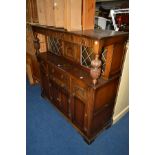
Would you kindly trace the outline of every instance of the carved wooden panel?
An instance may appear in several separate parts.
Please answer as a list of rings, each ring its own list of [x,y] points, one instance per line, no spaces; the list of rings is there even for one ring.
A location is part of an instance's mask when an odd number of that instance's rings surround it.
[[[79,63],[80,61],[80,46],[79,46],[76,44],[68,42],[64,42],[64,56],[72,61],[77,62]]]
[[[38,34],[38,36],[40,44],[40,52],[46,52],[47,51],[46,42],[46,36],[42,34]]]
[[[94,103],[95,101],[94,112],[96,112],[97,111],[103,107],[104,107],[105,104],[109,104],[110,101],[110,103],[115,101],[116,94],[117,90],[117,87],[116,87],[118,83],[118,79],[117,79],[115,80],[114,80],[105,85],[105,86],[100,88],[96,90],[95,97]],[[101,101],[105,100],[104,101],[104,102]]]
[[[79,128],[83,131],[84,129],[84,119],[85,109],[85,105],[81,100],[76,97],[74,97],[74,103],[71,104],[74,104],[74,119],[73,120],[75,121],[73,121],[78,127]]]
[[[104,126],[108,126],[111,125],[112,121],[112,117],[113,113],[114,104],[107,104],[102,111],[101,111],[97,113],[93,117],[91,129],[91,134],[93,135],[97,135],[95,134],[102,130]]]
[[[53,101],[57,108],[58,107],[60,109],[61,95],[60,88],[58,84],[55,82],[53,81],[51,82],[52,86],[50,90],[53,89],[52,92],[53,90],[53,95],[52,98],[53,96]]]
[[[61,111],[67,116],[69,116],[69,94],[65,89],[61,89],[61,101],[60,105],[61,107]]]
[[[48,99],[50,95],[49,92],[49,86],[48,75],[46,72],[45,74],[43,70],[40,70],[41,76],[40,74],[41,82],[42,96],[46,96]]]

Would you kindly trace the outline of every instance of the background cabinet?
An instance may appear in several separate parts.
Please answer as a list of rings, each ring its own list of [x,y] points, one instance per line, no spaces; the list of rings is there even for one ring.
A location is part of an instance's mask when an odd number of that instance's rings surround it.
[[[38,23],[38,19],[37,4],[37,0],[26,0],[26,21],[29,22]]]
[[[27,18],[27,22],[40,23],[38,24],[49,26],[53,26],[66,29],[69,31],[73,30],[77,30],[94,29],[94,25],[95,5],[95,0],[47,0],[27,0],[26,2],[27,6],[26,11]]]

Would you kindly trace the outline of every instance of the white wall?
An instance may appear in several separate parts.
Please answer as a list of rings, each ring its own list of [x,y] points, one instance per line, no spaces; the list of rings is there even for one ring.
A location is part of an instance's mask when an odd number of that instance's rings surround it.
[[[127,43],[127,48],[124,64],[122,75],[121,79],[118,93],[116,101],[116,103],[114,111],[113,119],[113,123],[115,123],[128,112],[129,108],[129,52],[128,45]]]

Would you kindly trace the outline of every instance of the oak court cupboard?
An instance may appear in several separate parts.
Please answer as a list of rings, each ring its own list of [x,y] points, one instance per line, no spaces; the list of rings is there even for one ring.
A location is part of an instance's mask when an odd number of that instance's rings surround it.
[[[125,53],[125,45],[128,38],[128,33],[124,32],[117,32],[109,30],[91,30],[71,31],[69,32],[65,30],[38,24],[31,24],[34,37],[34,46],[36,53],[37,60],[39,64],[41,88],[41,95],[59,110],[63,115],[83,137],[85,141],[89,144],[94,140],[96,136],[104,130],[112,125],[112,120],[116,97]],[[44,35],[46,40],[45,45],[45,52],[41,53],[40,50],[40,42],[38,36],[39,34]]]

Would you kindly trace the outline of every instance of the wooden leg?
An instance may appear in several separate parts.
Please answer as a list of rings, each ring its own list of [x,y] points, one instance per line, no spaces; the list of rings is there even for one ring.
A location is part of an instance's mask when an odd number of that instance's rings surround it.
[[[45,98],[45,94],[43,89],[41,87],[41,95],[44,99]]]
[[[83,136],[84,141],[89,145],[93,143],[96,137],[92,138],[94,139],[89,140],[84,137]],[[103,130],[105,130],[111,127],[112,123],[112,119],[108,121]]]
[[[92,141],[93,143],[95,139],[89,140],[83,137],[84,141],[89,145],[92,144]]]

